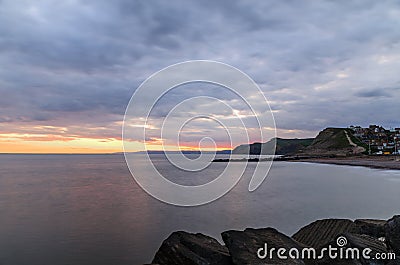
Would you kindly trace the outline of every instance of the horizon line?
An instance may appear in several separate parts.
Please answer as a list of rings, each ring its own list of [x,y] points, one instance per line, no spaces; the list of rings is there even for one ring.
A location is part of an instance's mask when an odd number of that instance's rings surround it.
[[[47,153],[33,152],[0,152],[0,155],[102,155],[109,154],[107,155],[118,154],[122,154],[126,153],[122,151],[119,151],[115,152],[108,152],[88,153],[61,153],[57,152],[53,153],[51,152]],[[151,152],[179,152],[179,150],[138,150],[140,151],[126,152],[127,153],[132,153]],[[234,149],[224,149],[220,150],[212,150],[202,151],[205,152],[213,152],[213,151],[217,152],[226,151],[231,151]],[[181,150],[181,152],[199,152],[202,150]]]

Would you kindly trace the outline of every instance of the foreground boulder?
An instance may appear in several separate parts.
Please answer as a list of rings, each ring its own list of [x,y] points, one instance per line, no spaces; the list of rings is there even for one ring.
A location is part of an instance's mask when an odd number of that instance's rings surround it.
[[[344,247],[349,248],[358,248],[360,255],[360,261],[362,265],[383,265],[388,262],[385,260],[375,260],[374,256],[375,257],[377,253],[387,253],[388,251],[386,245],[382,241],[370,236],[364,234],[360,235],[346,233],[342,235],[347,238],[348,244]],[[368,248],[372,251],[367,255],[371,258],[364,258],[361,251]]]
[[[390,249],[394,251],[396,255],[400,256],[400,215],[397,215],[392,218],[388,220],[385,226],[386,242],[386,243]]]
[[[374,258],[377,253],[387,253],[387,249],[385,244],[381,241],[373,237],[366,235],[353,234],[347,233],[338,235],[336,239],[330,242],[323,247],[327,248],[329,245],[338,249],[343,248],[343,253],[341,257],[338,250],[338,258],[333,259],[326,254],[323,259],[317,260],[311,264],[324,265],[384,265],[388,262],[385,260],[375,260]],[[368,254],[369,258],[363,256],[363,250],[368,248],[372,251]],[[345,242],[340,245],[338,245],[337,239],[344,238]],[[321,251],[321,247],[318,251],[320,253]]]
[[[371,236],[377,238],[385,237],[385,226],[387,221],[385,220],[365,219],[358,219],[353,222],[357,225],[359,229],[359,233]]]
[[[326,219],[316,221],[302,228],[291,237],[285,235],[272,228],[254,229],[249,228],[243,231],[231,230],[221,233],[226,246],[219,244],[217,240],[202,234],[192,234],[185,232],[174,232],[164,241],[153,259],[152,264],[167,265],[171,264],[178,265],[212,265],[216,264],[227,265],[266,264],[275,265],[284,264],[289,265],[293,264],[318,265],[400,265],[400,214],[387,221],[382,220],[362,219],[354,221],[343,219]],[[393,261],[394,255],[384,260],[373,259],[378,254],[395,254],[389,252],[396,252],[397,258]],[[343,256],[333,257],[325,251],[331,247],[336,248],[335,253],[350,253]],[[367,254],[370,258],[363,256],[363,250],[371,250]],[[279,254],[280,248],[284,251]]]
[[[232,263],[227,248],[219,244],[217,240],[208,236],[199,233],[197,234],[193,234],[181,231],[173,233],[164,241],[153,259],[152,264],[167,265],[173,264],[176,265],[231,265]]]
[[[386,264],[389,265],[399,265],[400,263],[400,256],[397,256],[395,260],[393,260]]]
[[[321,220],[318,220],[302,228],[291,237],[301,243],[305,245],[310,246],[317,249],[335,240],[338,235],[345,233],[358,233],[359,229],[356,224],[352,221],[347,219],[325,219]]]
[[[268,249],[275,248],[275,249],[284,248],[288,250],[292,248],[295,248],[301,251],[303,246],[294,240],[272,228],[254,229],[249,228],[243,231],[237,231],[231,230],[222,233],[222,237],[227,247],[232,258],[233,264],[237,265],[256,264],[258,265],[263,264],[284,264],[288,265],[295,264],[305,264],[301,259],[278,259],[275,252],[271,260],[268,256],[264,259],[259,258],[257,254],[258,250],[265,247],[265,243],[267,243]]]

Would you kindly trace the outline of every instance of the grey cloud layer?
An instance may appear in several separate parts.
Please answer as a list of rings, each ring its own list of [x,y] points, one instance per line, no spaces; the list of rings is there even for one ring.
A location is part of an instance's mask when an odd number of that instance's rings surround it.
[[[303,130],[311,134],[327,126],[346,126],[353,123],[364,125],[371,123],[381,123],[386,126],[399,126],[398,116],[400,93],[400,30],[400,5],[395,1],[155,1],[9,1],[0,1],[0,131],[11,131],[15,124],[31,122],[36,124],[81,127],[106,126],[121,120],[130,96],[138,85],[151,74],[173,63],[193,59],[211,59],[231,64],[247,73],[258,82],[272,104],[279,128]],[[113,131],[116,138],[121,134],[117,125]],[[194,89],[187,89],[187,95],[198,94]]]

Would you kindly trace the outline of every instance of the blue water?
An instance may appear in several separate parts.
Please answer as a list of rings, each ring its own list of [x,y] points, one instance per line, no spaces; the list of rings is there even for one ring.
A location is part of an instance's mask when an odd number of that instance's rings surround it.
[[[215,202],[198,207],[186,208],[173,206],[160,202],[143,192],[130,175],[122,155],[0,155],[0,265],[37,264],[45,265],[64,264],[112,264],[131,265],[149,262],[162,242],[172,231],[181,230],[204,233],[220,239],[219,235],[223,230],[273,226],[284,233],[292,234],[300,227],[318,218],[338,217],[351,218],[387,218],[400,213],[400,171],[380,170],[367,168],[303,163],[275,162],[266,181],[253,193],[247,191],[251,171],[255,164],[251,164],[239,184],[228,194]],[[224,163],[214,163],[204,171],[191,175],[175,169],[160,156],[154,159],[158,169],[177,182],[197,184],[214,178],[225,167]]]

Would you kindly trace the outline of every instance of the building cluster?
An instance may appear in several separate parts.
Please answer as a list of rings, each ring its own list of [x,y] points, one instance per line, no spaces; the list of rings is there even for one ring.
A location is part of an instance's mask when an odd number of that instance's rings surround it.
[[[353,135],[366,145],[368,146],[368,152],[371,154],[385,155],[396,154],[400,154],[400,128],[396,128],[386,129],[381,126],[375,125],[371,125],[366,128],[359,126],[350,126],[349,129],[353,130]]]

